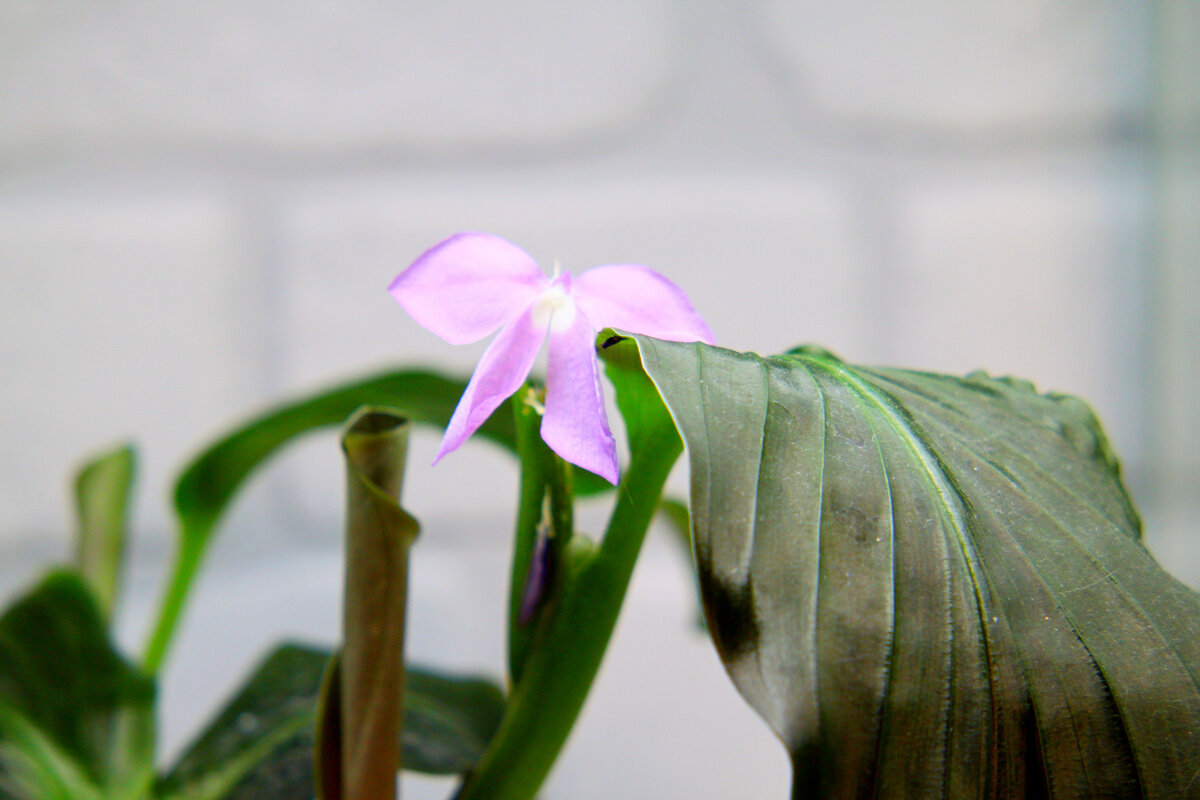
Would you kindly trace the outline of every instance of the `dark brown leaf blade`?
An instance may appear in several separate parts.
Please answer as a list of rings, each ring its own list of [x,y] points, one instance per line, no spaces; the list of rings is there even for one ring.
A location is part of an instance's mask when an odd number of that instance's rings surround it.
[[[977,375],[959,378],[898,370],[856,368],[813,348],[769,359],[707,346],[636,338],[645,364],[682,432],[691,460],[693,536],[710,631],[738,689],[784,741],[796,765],[794,797],[845,798],[1161,798],[1200,797],[1200,597],[1165,573],[1140,543],[1140,523],[1120,480],[1116,460],[1092,412],[1076,398],[1036,394],[1028,383]]]

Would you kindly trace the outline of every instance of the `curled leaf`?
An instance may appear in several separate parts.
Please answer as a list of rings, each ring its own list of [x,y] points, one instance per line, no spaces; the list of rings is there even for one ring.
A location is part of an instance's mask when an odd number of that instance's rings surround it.
[[[340,657],[340,717],[342,796],[350,800],[395,798],[396,774],[400,766],[399,740],[403,716],[404,666],[403,658],[409,548],[418,534],[418,523],[398,505],[407,448],[408,421],[396,412],[383,408],[363,407],[348,421],[342,440],[347,472],[346,563],[343,617],[343,647]]]

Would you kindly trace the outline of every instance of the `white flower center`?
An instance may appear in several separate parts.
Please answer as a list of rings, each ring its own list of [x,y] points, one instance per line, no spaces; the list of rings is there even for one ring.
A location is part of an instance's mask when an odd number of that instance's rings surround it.
[[[555,283],[545,290],[534,303],[532,314],[533,321],[536,328],[543,329],[548,326],[554,331],[562,331],[569,327],[574,320],[575,312],[575,303],[568,293],[564,291],[560,284]]]

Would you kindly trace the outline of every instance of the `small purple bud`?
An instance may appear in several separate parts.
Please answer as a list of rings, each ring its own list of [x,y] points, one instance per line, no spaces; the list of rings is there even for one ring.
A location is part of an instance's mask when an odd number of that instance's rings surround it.
[[[539,525],[528,575],[522,596],[519,613],[519,621],[521,625],[528,625],[549,594],[555,566],[555,549],[547,525]]]

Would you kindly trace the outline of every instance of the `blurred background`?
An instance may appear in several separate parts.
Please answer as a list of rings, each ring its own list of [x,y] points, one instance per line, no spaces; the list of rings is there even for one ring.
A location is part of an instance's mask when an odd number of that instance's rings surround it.
[[[82,456],[128,437],[138,444],[141,464],[133,574],[120,622],[125,644],[138,650],[173,539],[166,493],[184,459],[235,421],[284,397],[391,364],[432,364],[466,373],[483,348],[451,348],[407,319],[384,288],[424,248],[461,229],[495,232],[572,271],[616,261],[650,264],[684,287],[723,345],[767,353],[814,341],[850,360],[952,372],[982,368],[1087,398],[1105,422],[1146,523],[1146,543],[1180,579],[1200,588],[1200,367],[1200,6],[1190,0],[1051,0],[872,2],[665,0],[535,3],[239,2],[175,3],[0,0],[0,488],[0,593],[6,598],[71,548],[67,474]],[[706,639],[695,631],[689,568],[666,535],[652,535],[615,642],[585,715],[543,796],[549,798],[785,796],[785,756],[727,683]],[[267,644],[284,635],[329,643],[337,636],[341,467],[333,435],[309,439],[262,474],[234,509],[200,585],[162,687],[167,753],[179,747]],[[412,657],[437,666],[501,674],[507,545],[516,480],[507,456],[475,443],[429,470],[438,436],[420,431],[413,440],[405,502],[425,524],[413,556]],[[410,797],[443,797],[444,785],[414,782]]]

